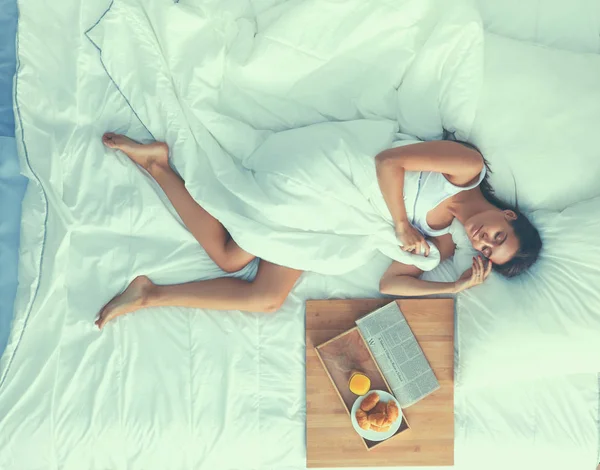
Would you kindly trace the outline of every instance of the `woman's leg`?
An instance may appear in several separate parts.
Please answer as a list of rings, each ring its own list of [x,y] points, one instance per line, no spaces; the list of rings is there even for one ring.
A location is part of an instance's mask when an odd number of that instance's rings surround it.
[[[145,169],[157,182],[163,190],[188,229],[202,246],[213,261],[222,269],[227,272],[235,272],[240,270],[252,260],[254,256],[241,249],[218,220],[213,217],[199,205],[195,201],[186,189],[184,182],[170,167],[168,159],[168,147],[165,143],[157,142],[146,145],[142,145],[122,135],[108,133],[103,136],[103,143],[108,147],[118,149],[125,153],[130,159]]]
[[[100,330],[109,321],[119,316],[144,308],[163,306],[173,306],[219,310],[237,310],[270,313],[277,311],[285,300],[302,272],[277,265],[261,260],[254,281],[246,281],[234,278],[221,278],[175,285],[155,285],[145,276],[139,276],[133,280],[126,290],[108,303],[100,313],[96,323]]]

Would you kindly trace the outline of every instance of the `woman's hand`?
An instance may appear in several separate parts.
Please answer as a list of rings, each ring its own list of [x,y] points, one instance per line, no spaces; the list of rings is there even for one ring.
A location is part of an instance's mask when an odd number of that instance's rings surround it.
[[[489,259],[486,267],[481,256],[473,257],[473,263],[471,268],[463,274],[463,275],[459,280],[455,282],[455,293],[461,292],[475,286],[482,284],[488,277],[492,269],[492,261]]]
[[[402,244],[401,248],[403,251],[418,254],[423,252],[426,257],[430,254],[430,248],[423,235],[409,223],[405,222],[397,225],[395,229],[397,239]]]

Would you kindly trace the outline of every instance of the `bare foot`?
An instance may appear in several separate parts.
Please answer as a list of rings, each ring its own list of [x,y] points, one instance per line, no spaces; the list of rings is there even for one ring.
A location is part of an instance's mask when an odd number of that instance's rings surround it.
[[[150,144],[141,144],[121,134],[107,133],[102,138],[102,142],[107,147],[120,150],[126,154],[129,158],[149,172],[156,165],[169,167],[168,159],[169,151],[167,144],[163,142],[154,142]]]
[[[148,294],[154,285],[147,276],[138,276],[131,282],[124,292],[116,296],[101,310],[95,323],[101,330],[107,322],[117,317],[134,311],[147,306]]]

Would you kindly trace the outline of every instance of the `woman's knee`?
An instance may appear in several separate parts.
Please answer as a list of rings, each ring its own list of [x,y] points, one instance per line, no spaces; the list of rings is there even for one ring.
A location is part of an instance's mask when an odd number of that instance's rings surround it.
[[[241,265],[240,263],[236,263],[235,260],[229,259],[228,257],[224,257],[221,259],[214,260],[219,268],[226,273],[235,273],[241,270],[245,265]]]
[[[251,302],[256,312],[273,313],[278,311],[283,305],[288,296],[301,274],[301,271],[277,265],[261,260],[256,277],[251,284]]]
[[[289,292],[281,292],[269,289],[269,290],[256,289],[256,290],[252,295],[251,303],[253,311],[261,313],[276,313],[284,304]]]
[[[280,310],[284,303],[287,297],[287,294],[272,292],[274,293],[267,293],[263,295],[259,302],[262,312],[267,313],[274,313]]]
[[[214,258],[213,260],[217,265],[220,269],[227,273],[235,273],[239,271],[249,264],[252,260],[252,257],[247,257],[243,258],[239,256],[233,256],[225,251],[223,254],[219,256]]]
[[[243,250],[232,240],[228,243],[214,255],[213,259],[220,269],[221,269],[227,273],[234,273],[239,271],[249,264],[255,257],[255,256]]]

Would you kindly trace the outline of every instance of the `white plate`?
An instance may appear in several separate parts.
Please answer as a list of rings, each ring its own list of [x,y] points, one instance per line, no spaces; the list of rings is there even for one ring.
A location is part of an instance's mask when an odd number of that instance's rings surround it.
[[[371,441],[382,441],[388,439],[396,433],[402,422],[402,415],[400,407],[396,399],[390,394],[384,391],[374,390],[370,390],[367,394],[358,398],[354,403],[351,412],[351,420],[354,428],[359,435],[364,438]],[[380,401],[386,402],[393,400],[398,406],[400,413],[398,418],[392,425],[388,432],[379,432],[368,430],[364,430],[359,426],[355,415],[362,402],[369,394],[375,392],[380,396]]]

